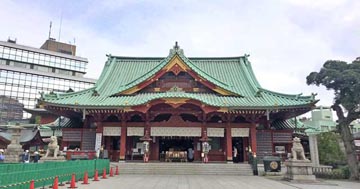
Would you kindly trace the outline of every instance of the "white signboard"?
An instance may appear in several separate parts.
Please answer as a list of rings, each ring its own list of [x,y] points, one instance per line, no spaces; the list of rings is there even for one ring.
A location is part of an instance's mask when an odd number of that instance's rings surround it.
[[[249,128],[231,128],[231,136],[234,137],[248,137],[249,135]]]
[[[106,136],[121,136],[121,127],[104,127],[103,130],[103,135]]]
[[[151,130],[151,136],[187,136],[192,137],[190,136],[196,137],[200,137],[201,135],[201,128],[199,127],[152,127]]]
[[[101,148],[102,137],[102,133],[96,133],[95,146],[95,150],[97,150]]]
[[[144,128],[142,127],[128,127],[127,130],[127,136],[143,136],[144,134]]]
[[[210,137],[224,137],[224,128],[207,128],[207,136]]]

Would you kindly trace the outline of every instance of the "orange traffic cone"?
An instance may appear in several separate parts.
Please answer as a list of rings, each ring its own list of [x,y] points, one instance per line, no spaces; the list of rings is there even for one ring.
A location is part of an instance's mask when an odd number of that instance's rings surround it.
[[[95,172],[94,176],[93,181],[99,181],[98,174],[98,170],[95,170]]]
[[[114,176],[113,169],[113,167],[110,168],[110,172],[109,176],[112,177]]]
[[[83,183],[81,184],[89,184],[88,179],[88,172],[85,172],[84,175]]]
[[[117,165],[116,168],[115,175],[119,175],[119,169]]]
[[[59,184],[58,183],[58,177],[56,176],[54,180],[53,185],[52,184],[51,188],[56,189],[58,189]]]
[[[102,179],[107,179],[106,174],[106,168],[104,168],[103,171]]]
[[[30,185],[30,189],[35,189],[35,187],[34,180],[31,180]]]
[[[72,174],[71,180],[70,187],[67,187],[72,189],[77,188],[76,185],[75,180],[76,182],[75,175],[76,174]]]

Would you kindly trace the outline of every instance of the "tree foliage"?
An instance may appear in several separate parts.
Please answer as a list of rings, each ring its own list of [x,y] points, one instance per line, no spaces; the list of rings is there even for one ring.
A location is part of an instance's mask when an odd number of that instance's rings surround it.
[[[335,100],[340,104],[349,112],[359,112],[360,96],[360,61],[355,61],[350,64],[343,61],[336,61],[330,60],[325,63],[319,72],[312,72],[307,78],[307,85],[314,84],[318,86],[322,85],[329,89],[334,90],[335,94]]]
[[[314,84],[318,86],[321,85],[325,86],[326,88],[335,92],[335,99],[332,108],[336,113],[338,117],[338,124],[337,128],[344,143],[347,161],[349,165],[351,174],[350,179],[359,180],[359,169],[358,162],[356,157],[355,148],[352,135],[350,131],[350,123],[354,120],[360,117],[360,60],[358,59],[350,63],[340,61],[330,60],[325,62],[325,63],[319,72],[312,72],[306,77],[308,85]]]
[[[330,165],[334,166],[345,163],[345,157],[343,151],[341,151],[339,144],[339,140],[341,140],[338,134],[337,134],[333,132],[326,132],[318,135],[318,139],[319,159],[321,164]]]

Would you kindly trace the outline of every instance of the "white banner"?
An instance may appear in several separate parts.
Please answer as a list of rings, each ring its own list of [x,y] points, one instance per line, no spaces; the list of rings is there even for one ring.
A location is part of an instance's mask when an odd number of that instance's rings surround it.
[[[201,135],[201,128],[199,127],[151,127],[151,136],[185,136],[200,137]]]
[[[231,128],[231,136],[234,137],[249,137],[249,128]]]
[[[127,130],[127,136],[144,136],[144,127],[128,127]]]
[[[224,137],[224,128],[207,128],[207,136],[210,137]]]
[[[102,133],[96,133],[95,146],[95,150],[99,150],[101,147],[102,137]]]
[[[106,136],[121,136],[121,127],[104,127],[103,130],[103,135]]]

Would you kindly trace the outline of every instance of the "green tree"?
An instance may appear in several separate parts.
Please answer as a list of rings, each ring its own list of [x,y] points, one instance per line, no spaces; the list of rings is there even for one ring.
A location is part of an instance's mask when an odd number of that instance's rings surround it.
[[[350,130],[350,123],[360,117],[360,60],[358,59],[349,64],[348,62],[330,60],[325,62],[323,66],[319,72],[312,72],[306,77],[308,85],[314,84],[318,86],[321,85],[325,86],[329,90],[334,90],[335,96],[334,102],[332,108],[336,113],[338,118],[337,123],[337,131],[339,132],[344,143],[346,159],[350,169],[350,180],[359,180],[359,172],[358,159],[357,161],[353,136]]]
[[[344,164],[345,160],[344,153],[341,151],[338,140],[340,140],[339,135],[333,132],[326,132],[318,135],[318,137],[319,159],[321,164],[330,165]]]

